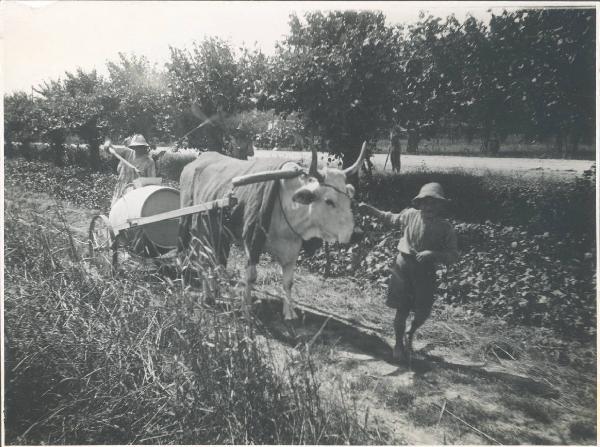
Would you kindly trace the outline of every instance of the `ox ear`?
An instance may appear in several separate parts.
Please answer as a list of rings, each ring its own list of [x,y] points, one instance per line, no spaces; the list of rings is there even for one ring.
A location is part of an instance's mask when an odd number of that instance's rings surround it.
[[[353,198],[355,194],[355,189],[353,185],[351,184],[346,184],[346,188],[347,194],[351,197],[349,198]]]
[[[315,192],[305,187],[298,189],[294,194],[292,198],[293,201],[304,205],[308,205],[316,200],[316,196]]]

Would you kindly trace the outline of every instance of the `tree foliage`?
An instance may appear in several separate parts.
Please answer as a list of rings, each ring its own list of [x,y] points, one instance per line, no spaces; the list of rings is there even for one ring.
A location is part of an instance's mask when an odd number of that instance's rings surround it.
[[[567,156],[576,152],[581,138],[591,139],[595,131],[595,39],[596,25],[594,9],[538,9],[512,11],[492,16],[488,24],[469,16],[462,22],[452,15],[444,19],[422,14],[417,22],[407,27],[389,25],[382,13],[349,11],[315,12],[290,17],[289,30],[272,58],[253,48],[234,49],[228,41],[211,37],[195,43],[190,49],[171,48],[171,59],[164,67],[157,67],[142,56],[120,54],[118,60],[107,64],[109,75],[105,80],[94,71],[67,73],[64,79],[50,81],[37,89],[40,96],[32,100],[24,92],[5,96],[5,119],[6,139],[25,142],[39,137],[57,149],[67,136],[76,135],[90,144],[94,165],[100,140],[109,135],[118,140],[134,133],[142,133],[152,142],[178,143],[188,133],[189,146],[222,151],[247,118],[272,109],[283,120],[293,114],[304,135],[316,136],[324,149],[343,157],[345,163],[353,162],[364,139],[374,139],[392,127],[404,130],[409,152],[417,152],[419,140],[455,131],[470,139],[480,137],[483,150],[495,153],[509,134],[521,135],[525,141],[554,139],[556,148]],[[209,118],[211,124],[192,130]]]
[[[237,56],[230,43],[218,38],[207,38],[200,42],[195,42],[191,50],[181,49],[171,47],[171,59],[167,66],[171,109],[175,112],[174,130],[176,135],[182,136],[201,122],[203,118],[212,118],[213,124],[205,127],[200,131],[194,133],[188,138],[194,147],[207,147],[212,150],[222,151],[224,138],[229,131],[228,119],[241,111],[250,109],[258,102],[254,93],[264,90],[261,84],[261,75],[266,69],[266,58],[259,52],[244,51],[241,56]],[[197,110],[201,111],[203,116],[199,116]]]
[[[168,102],[168,92],[166,74],[155,65],[150,63],[144,56],[126,55],[121,53],[117,62],[108,62],[107,67],[109,74],[108,84],[111,104],[113,111],[110,117],[110,131],[115,139],[121,139],[136,133],[141,133],[150,141],[162,140],[167,142],[174,137],[172,133],[172,117]]]
[[[595,117],[595,35],[596,27],[594,10],[539,9],[512,12],[493,17],[490,25],[492,34],[498,42],[502,41],[507,61],[506,76],[510,82],[510,94],[517,98],[521,110],[520,117],[526,126],[522,131],[538,136],[555,136],[558,149],[570,153],[576,152],[579,140],[583,134],[593,132]]]
[[[363,140],[374,137],[381,122],[389,122],[394,104],[389,94],[389,86],[393,85],[399,74],[398,67],[399,33],[385,25],[385,17],[380,13],[344,11],[326,13],[306,13],[304,22],[294,15],[290,18],[290,33],[278,48],[276,82],[273,98],[276,110],[285,114],[296,111],[309,127],[329,142],[329,150],[336,155],[343,155],[345,163],[351,163],[357,154]]]
[[[66,93],[67,120],[70,130],[88,144],[90,149],[90,166],[99,167],[99,147],[109,130],[109,117],[114,109],[115,105],[108,92],[106,81],[94,70],[88,72],[78,69],[75,74],[67,73],[64,82],[64,86]]]
[[[4,135],[5,151],[7,155],[12,156],[14,152],[13,143],[18,142],[24,147],[36,138],[38,133],[39,117],[36,113],[36,106],[32,97],[23,92],[16,92],[4,97]]]
[[[70,111],[73,107],[71,103],[69,91],[68,93],[63,82],[59,80],[46,82],[37,90],[44,100],[38,100],[38,106],[36,111],[39,117],[39,125],[40,135],[43,140],[49,143],[52,149],[55,163],[59,165],[63,165],[64,151],[64,145],[69,131],[72,127]]]

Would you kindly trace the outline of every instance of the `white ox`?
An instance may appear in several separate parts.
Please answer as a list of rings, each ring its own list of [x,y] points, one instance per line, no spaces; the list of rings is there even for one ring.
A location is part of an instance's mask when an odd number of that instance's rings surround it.
[[[326,167],[317,170],[317,152],[313,150],[310,168],[307,174],[297,163],[287,162],[278,170],[247,174],[240,177],[228,179],[233,181],[234,185],[246,185],[259,182],[279,181],[278,197],[273,204],[264,247],[281,266],[284,293],[283,314],[285,319],[297,319],[292,298],[292,286],[295,267],[303,242],[317,237],[329,242],[349,243],[354,230],[354,220],[351,208],[351,201],[355,192],[354,187],[347,183],[347,176],[357,172],[365,156],[366,147],[364,143],[358,159],[351,167],[344,170]],[[249,163],[214,154],[209,160],[215,159],[214,169],[201,168],[202,157],[186,166],[182,172],[180,182],[182,207],[195,205],[207,200],[207,196],[203,190],[217,171],[223,176],[219,168],[224,162],[232,164]],[[252,260],[248,243],[244,239],[244,246],[248,259],[243,307],[247,313],[251,302],[251,292],[257,278],[256,264],[257,260]],[[182,231],[189,232],[191,228],[191,220],[182,221]],[[187,240],[182,243],[187,246]]]

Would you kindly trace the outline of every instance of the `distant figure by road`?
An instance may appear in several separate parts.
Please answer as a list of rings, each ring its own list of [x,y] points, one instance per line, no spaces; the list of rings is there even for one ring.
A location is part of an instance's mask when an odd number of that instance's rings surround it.
[[[393,173],[399,173],[401,165],[400,164],[401,145],[400,142],[400,130],[394,126],[390,132],[390,155]]]
[[[369,176],[371,176],[372,175],[373,167],[372,157],[374,152],[375,142],[371,140],[367,142],[366,152],[362,168],[365,173]]]

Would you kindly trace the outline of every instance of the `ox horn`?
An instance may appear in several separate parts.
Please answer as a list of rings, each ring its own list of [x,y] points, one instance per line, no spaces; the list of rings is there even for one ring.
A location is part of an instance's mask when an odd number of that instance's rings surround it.
[[[313,146],[311,150],[312,154],[311,164],[310,165],[309,171],[309,175],[315,177],[321,184],[324,180],[323,176],[319,173],[317,168],[318,156],[317,148]]]
[[[347,168],[343,171],[346,175],[347,176],[352,175],[356,173],[360,167],[365,157],[366,153],[366,148],[367,142],[365,141],[364,140],[359,157],[353,165]]]
[[[293,178],[298,176],[302,174],[302,171],[298,169],[284,169],[280,170],[268,171],[254,173],[236,177],[232,179],[233,186],[241,186],[250,184],[275,180]]]

